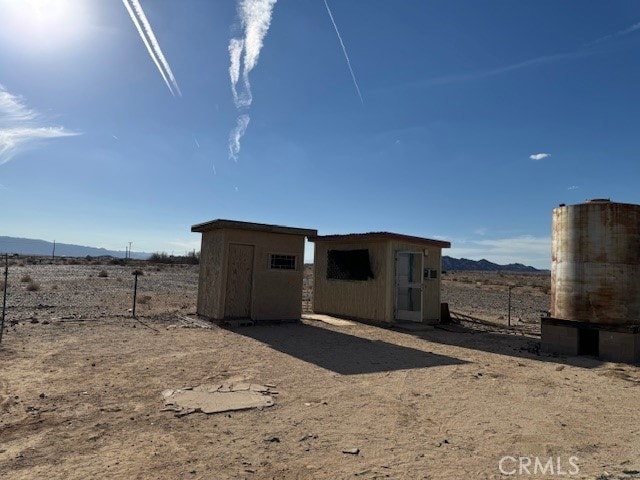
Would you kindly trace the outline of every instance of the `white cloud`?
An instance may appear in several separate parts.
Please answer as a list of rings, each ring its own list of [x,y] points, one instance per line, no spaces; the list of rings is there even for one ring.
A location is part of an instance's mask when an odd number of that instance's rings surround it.
[[[169,241],[168,244],[175,248],[187,251],[200,250],[201,244],[201,240],[199,239],[192,240],[178,239],[179,240]]]
[[[26,107],[21,98],[9,92],[0,84],[0,166],[13,158],[20,152],[44,140],[78,135],[78,133],[69,131],[61,126],[48,126],[44,125],[38,113]]]
[[[533,154],[529,156],[530,159],[536,161],[542,160],[552,155],[548,153],[536,153],[538,154]]]
[[[569,187],[568,186],[567,190],[575,190],[579,188],[579,187],[574,185]]]

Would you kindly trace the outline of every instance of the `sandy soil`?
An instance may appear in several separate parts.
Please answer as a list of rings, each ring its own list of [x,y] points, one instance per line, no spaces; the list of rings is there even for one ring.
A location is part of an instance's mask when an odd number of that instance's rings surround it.
[[[518,471],[518,456],[532,461],[553,459],[554,475],[571,471],[570,456],[580,472],[559,477],[598,479],[640,478],[640,368],[588,359],[539,355],[537,337],[524,327],[479,329],[453,325],[414,333],[359,324],[336,326],[317,321],[230,329],[197,327],[184,317],[195,311],[197,267],[143,266],[139,295],[149,297],[138,307],[139,319],[131,318],[132,265],[33,265],[26,261],[10,268],[7,320],[9,325],[0,348],[0,479],[83,479],[92,478],[155,479],[337,479],[348,478],[443,479],[510,478],[498,469],[501,457],[503,470],[514,477],[537,478]],[[275,385],[276,406],[264,409],[212,415],[196,413],[179,418],[162,409],[162,390],[225,381],[244,381]],[[486,274],[455,274],[444,281],[443,292],[453,311],[497,321],[504,312],[505,290]],[[544,289],[529,285],[526,313],[544,303]],[[485,298],[494,289],[496,309]],[[40,289],[26,289],[35,281]],[[554,478],[548,471],[538,478]],[[33,282],[21,281],[28,274]]]

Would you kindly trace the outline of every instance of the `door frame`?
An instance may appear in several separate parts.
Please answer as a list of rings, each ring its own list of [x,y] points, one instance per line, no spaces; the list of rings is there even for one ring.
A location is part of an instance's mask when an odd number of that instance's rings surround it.
[[[424,265],[424,252],[420,250],[398,250],[394,252],[395,269],[394,267],[394,297],[395,301],[394,316],[394,321],[403,321],[422,322],[424,309],[424,283],[423,279]],[[419,277],[418,281],[408,281],[405,283],[400,281],[399,268],[399,257],[404,255],[418,256],[419,260]],[[419,310],[401,310],[399,307],[399,293],[401,288],[406,288],[410,290],[419,290],[419,295],[420,301]]]

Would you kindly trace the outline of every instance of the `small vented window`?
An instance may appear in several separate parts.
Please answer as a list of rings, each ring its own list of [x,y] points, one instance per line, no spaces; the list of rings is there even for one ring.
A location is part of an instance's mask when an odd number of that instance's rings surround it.
[[[424,271],[424,278],[427,279],[437,279],[438,275],[438,271],[435,269],[431,269],[425,268]]]
[[[288,255],[270,254],[270,269],[287,270],[296,270],[296,255]]]
[[[371,267],[368,249],[359,249],[355,250],[329,250],[327,258],[327,279],[350,280],[358,280],[362,281],[374,278]]]

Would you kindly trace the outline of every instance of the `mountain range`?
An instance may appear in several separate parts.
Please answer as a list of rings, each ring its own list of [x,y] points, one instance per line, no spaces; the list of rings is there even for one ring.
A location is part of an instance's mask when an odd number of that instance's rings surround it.
[[[442,270],[447,271],[461,270],[472,271],[503,271],[529,273],[541,272],[545,271],[518,263],[503,265],[496,264],[484,259],[477,261],[463,258],[459,259],[447,256],[442,256]],[[6,253],[26,255],[39,255],[48,256],[53,254],[54,243],[42,240],[0,236],[0,253]],[[68,257],[105,256],[120,258],[125,258],[125,251],[100,248],[60,243],[55,243],[55,255]],[[145,252],[135,252],[131,252],[131,258],[140,259],[146,259],[152,254]]]
[[[12,237],[4,236],[0,236],[0,253],[4,253],[26,255],[35,255],[50,256],[54,254],[54,243],[42,240]],[[109,256],[117,258],[124,258],[127,252],[120,250],[110,250],[103,248],[92,247],[61,243],[55,242],[55,256],[66,257],[83,257],[90,256],[94,257],[105,256]],[[138,252],[132,251],[130,257],[136,259],[146,259],[152,254],[144,252]]]
[[[513,272],[528,273],[545,272],[546,270],[537,269],[531,266],[527,266],[519,263],[515,263],[504,265],[497,264],[484,259],[477,261],[463,258],[458,259],[447,256],[442,256],[442,271],[457,271],[461,270],[470,271],[492,271]]]

